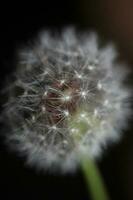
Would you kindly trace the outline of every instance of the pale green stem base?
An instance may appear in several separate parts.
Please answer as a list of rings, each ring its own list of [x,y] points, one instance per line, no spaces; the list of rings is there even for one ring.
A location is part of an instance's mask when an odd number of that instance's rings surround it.
[[[82,170],[84,174],[85,180],[86,178],[86,183],[89,191],[92,198],[92,200],[109,200],[109,198],[107,194],[107,192],[104,185],[102,178],[98,169],[96,165],[93,160],[86,158],[88,159],[84,158],[81,158],[81,164]]]

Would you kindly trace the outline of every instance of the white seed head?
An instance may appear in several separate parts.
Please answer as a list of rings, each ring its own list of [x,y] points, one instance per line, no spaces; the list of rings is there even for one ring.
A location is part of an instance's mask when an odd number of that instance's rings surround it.
[[[9,90],[10,96],[5,111],[12,133],[8,135],[9,144],[20,152],[27,156],[27,162],[32,165],[36,166],[40,169],[44,169],[48,168],[52,170],[59,169],[70,171],[76,169],[80,160],[80,155],[85,154],[92,158],[96,158],[100,156],[103,148],[110,141],[116,141],[120,136],[121,130],[126,123],[129,112],[129,106],[127,100],[129,96],[129,91],[121,84],[125,77],[120,64],[116,63],[116,52],[114,47],[110,46],[102,48],[99,47],[97,37],[94,33],[89,35],[79,34],[75,31],[71,29],[67,29],[62,33],[61,37],[53,37],[48,33],[42,33],[38,40],[32,48],[22,51],[16,74],[17,74],[14,86]]]

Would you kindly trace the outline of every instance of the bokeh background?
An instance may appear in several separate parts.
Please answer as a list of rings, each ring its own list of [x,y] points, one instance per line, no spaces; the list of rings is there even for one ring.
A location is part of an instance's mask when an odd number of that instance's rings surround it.
[[[16,62],[15,58],[17,51],[17,49],[26,44],[28,45],[40,30],[46,29],[55,30],[59,30],[69,25],[73,25],[81,29],[93,30],[98,32],[101,38],[108,42],[113,41],[118,47],[121,59],[125,61],[133,73],[133,0],[74,0],[69,1],[65,0],[60,2],[56,0],[43,0],[41,4],[37,1],[29,3],[23,1],[19,1],[15,3],[5,3],[5,5],[1,6],[0,19],[0,71],[0,90],[4,87],[5,80],[9,77],[15,66]],[[44,173],[36,171],[24,165],[23,159],[8,151],[7,147],[3,143],[2,137],[0,137],[0,199],[36,199],[51,200],[56,198],[60,200],[70,199],[85,200],[89,199],[84,180],[80,170],[75,174],[62,176],[56,175],[52,175],[47,172]],[[131,118],[128,128],[123,134],[123,139],[117,144],[111,146],[105,153],[102,159],[97,163],[102,174],[110,196],[114,200],[133,200],[133,127],[132,125],[133,121]],[[0,111],[2,111],[3,98],[1,96],[0,101]],[[132,73],[128,80],[133,87]],[[2,124],[1,126],[0,132],[2,132]]]

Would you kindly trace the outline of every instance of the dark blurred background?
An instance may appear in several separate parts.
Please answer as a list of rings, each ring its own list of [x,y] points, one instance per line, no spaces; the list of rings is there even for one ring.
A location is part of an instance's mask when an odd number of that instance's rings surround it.
[[[26,44],[42,29],[59,30],[69,25],[73,25],[81,29],[94,30],[98,32],[101,37],[107,41],[113,41],[118,47],[121,58],[126,61],[132,72],[133,72],[133,8],[133,0],[85,0],[69,1],[65,0],[61,2],[57,1],[45,0],[41,3],[38,1],[29,3],[22,1],[15,3],[5,3],[5,5],[1,5],[0,20],[0,88],[4,88],[4,82],[13,70],[15,65],[15,57],[17,50],[21,45]],[[51,200],[54,198],[61,200],[69,199],[70,200],[74,199],[85,200],[89,199],[83,177],[80,169],[76,174],[63,176],[55,175],[51,175],[47,173],[38,172],[24,165],[23,159],[18,157],[7,150],[1,139],[0,154],[0,199],[36,199]],[[133,126],[131,126],[133,121],[131,120],[127,129],[123,134],[124,136],[122,140],[116,145],[111,146],[105,153],[102,159],[97,163],[102,174],[110,196],[114,200],[133,200]],[[131,83],[133,78],[131,75],[130,80]],[[2,99],[0,99],[1,105],[2,103]]]

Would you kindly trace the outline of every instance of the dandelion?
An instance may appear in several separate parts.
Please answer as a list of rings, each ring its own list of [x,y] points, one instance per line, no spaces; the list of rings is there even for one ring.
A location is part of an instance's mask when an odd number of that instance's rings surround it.
[[[63,171],[68,171],[75,170],[79,163],[82,155],[86,156],[93,159],[98,158],[109,142],[116,141],[120,138],[122,128],[126,125],[129,112],[127,101],[129,95],[129,91],[123,87],[123,81],[125,77],[125,73],[122,66],[117,62],[116,57],[117,57],[115,48],[111,45],[99,48],[97,35],[95,33],[87,34],[78,34],[74,29],[67,29],[60,35],[53,36],[48,32],[41,33],[35,44],[31,48],[27,48],[20,53],[20,59],[15,76],[15,81],[10,90],[10,95],[5,110],[5,114],[8,120],[12,133],[8,134],[8,141],[10,146],[24,155],[26,155],[28,164],[36,166],[39,169],[46,169],[48,168],[52,170],[59,169]]]

